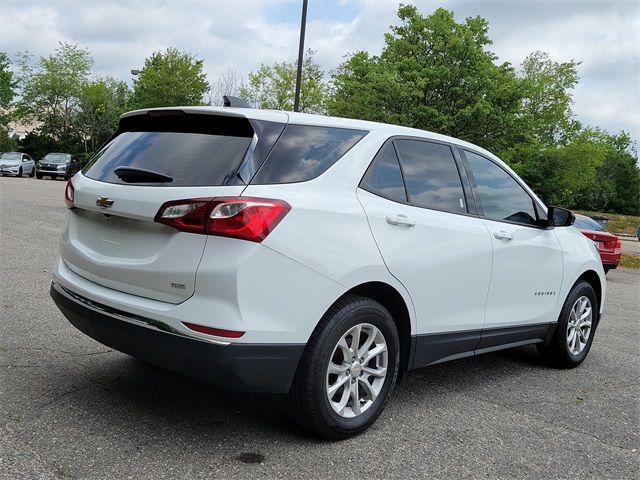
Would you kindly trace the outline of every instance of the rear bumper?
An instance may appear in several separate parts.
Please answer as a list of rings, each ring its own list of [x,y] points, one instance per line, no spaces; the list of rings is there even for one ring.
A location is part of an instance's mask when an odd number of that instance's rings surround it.
[[[67,290],[55,281],[51,286],[50,294],[59,309],[76,328],[104,345],[166,369],[232,390],[280,393],[288,392],[304,348],[304,344],[218,344],[185,336],[175,331],[166,331],[156,322],[145,323],[145,319],[136,316],[126,317],[126,313],[113,310],[90,301]]]

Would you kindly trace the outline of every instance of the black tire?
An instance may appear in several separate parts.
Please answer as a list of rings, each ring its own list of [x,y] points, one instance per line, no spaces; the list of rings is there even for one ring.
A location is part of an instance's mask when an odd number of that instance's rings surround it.
[[[556,368],[574,368],[580,365],[586,357],[591,347],[597,326],[599,306],[595,292],[592,286],[588,283],[584,281],[578,281],[573,287],[569,293],[559,316],[557,326],[553,336],[548,345],[539,344],[538,350],[546,361],[550,365]],[[591,326],[588,337],[583,349],[579,353],[575,354],[570,351],[567,338],[570,318],[572,310],[578,299],[584,296],[589,299],[591,306]]]
[[[42,179],[43,177],[43,175],[38,173],[36,173],[36,178],[38,179]]]
[[[29,177],[33,178],[35,175],[35,168],[32,168],[31,172],[29,173]]]
[[[347,438],[362,433],[374,423],[384,410],[396,381],[398,373],[400,348],[397,330],[393,319],[387,310],[379,303],[370,299],[354,295],[348,295],[332,306],[319,323],[307,345],[295,377],[288,399],[293,418],[301,427],[321,437],[334,440]],[[373,325],[381,332],[387,345],[387,373],[378,395],[368,408],[359,415],[351,418],[342,417],[333,410],[327,397],[327,370],[338,341],[354,327],[360,324]],[[361,385],[358,380],[355,385]]]
[[[22,167],[19,167],[18,173],[17,175],[18,177],[22,177],[23,176],[23,172]]]
[[[57,179],[57,175],[50,175],[51,180],[55,180]]]

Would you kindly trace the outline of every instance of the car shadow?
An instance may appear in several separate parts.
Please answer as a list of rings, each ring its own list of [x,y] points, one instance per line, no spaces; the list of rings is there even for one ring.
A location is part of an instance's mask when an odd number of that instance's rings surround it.
[[[289,414],[285,395],[235,392],[222,389],[165,370],[120,354],[109,359],[107,369],[104,363],[82,365],[84,378],[97,386],[89,396],[79,396],[73,400],[77,409],[106,418],[127,416],[129,428],[136,430],[141,427],[136,418],[153,419],[146,424],[147,435],[155,436],[161,431],[171,431],[172,435],[184,436],[184,442],[220,442],[239,435],[247,442],[251,437],[264,442],[266,438],[284,440],[291,444],[325,443],[320,439],[314,438],[296,426]],[[391,406],[403,408],[407,398],[418,399],[422,402],[444,402],[449,391],[456,391],[468,387],[470,383],[493,381],[545,368],[532,347],[519,348],[419,369],[407,373],[391,398]],[[243,460],[250,464],[257,458],[250,455]]]

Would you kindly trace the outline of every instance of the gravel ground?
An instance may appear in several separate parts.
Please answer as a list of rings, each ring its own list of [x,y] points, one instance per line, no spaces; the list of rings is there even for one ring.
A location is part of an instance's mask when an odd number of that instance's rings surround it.
[[[151,367],[98,344],[73,328],[56,309],[48,293],[59,233],[64,222],[63,181],[1,178],[0,186],[0,479],[27,479],[300,478],[564,478],[637,479],[640,475],[640,316],[640,272],[621,268],[608,274],[609,295],[604,318],[589,356],[580,368],[570,371],[551,370],[541,365],[532,348],[521,348],[418,370],[407,375],[377,424],[361,437],[333,444],[310,438],[291,425],[280,396],[234,394]]]

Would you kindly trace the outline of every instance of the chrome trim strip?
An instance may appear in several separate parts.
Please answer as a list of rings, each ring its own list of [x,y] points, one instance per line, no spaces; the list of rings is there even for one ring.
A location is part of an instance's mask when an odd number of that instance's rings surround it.
[[[126,322],[168,334],[176,335],[193,340],[201,341],[223,346],[227,346],[231,343],[213,339],[205,338],[186,334],[160,321],[121,311],[95,302],[70,290],[60,283],[54,283],[59,286],[66,294],[86,307],[99,313],[113,317]]]

